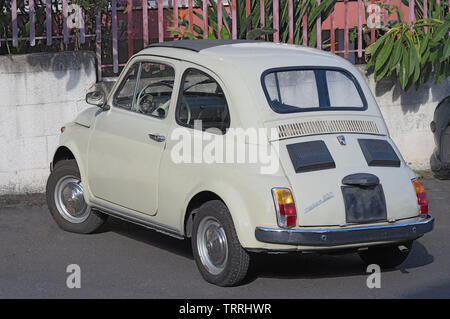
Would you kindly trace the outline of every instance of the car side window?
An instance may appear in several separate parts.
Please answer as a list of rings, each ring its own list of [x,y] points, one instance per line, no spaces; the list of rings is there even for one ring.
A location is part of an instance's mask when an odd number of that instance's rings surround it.
[[[173,88],[175,80],[175,70],[170,66],[161,63],[145,62],[141,64],[140,77],[136,93],[135,104],[133,108],[136,112],[159,118],[164,118],[167,116],[173,91]]]
[[[195,121],[201,121],[203,131],[214,127],[224,134],[230,125],[230,116],[227,101],[224,93],[220,85],[212,77],[201,71],[194,69],[188,69],[184,74],[180,91],[176,113],[176,119],[178,124],[185,127],[194,128]]]
[[[114,106],[115,106],[129,110],[131,110],[133,106],[134,98],[135,94],[138,75],[139,73],[140,63],[135,63],[128,71],[122,82],[119,87],[114,96]]]

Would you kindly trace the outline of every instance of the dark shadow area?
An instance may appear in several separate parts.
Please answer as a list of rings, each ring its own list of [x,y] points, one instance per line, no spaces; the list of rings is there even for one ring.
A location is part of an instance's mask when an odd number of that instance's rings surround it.
[[[413,85],[409,86],[406,91],[402,89],[399,81],[396,75],[392,74],[390,78],[384,78],[375,84],[375,97],[378,99],[392,91],[392,103],[399,103],[401,106],[403,114],[412,113],[417,113],[420,109],[421,105],[428,103],[437,103],[447,96],[450,89],[450,83],[447,78],[438,85],[434,83],[434,76],[431,76],[428,82],[420,85],[418,89]],[[366,76],[370,76],[373,81],[373,66],[365,74]]]
[[[69,76],[64,89],[68,91],[75,89],[80,82],[80,70],[83,70],[88,77],[95,69],[95,56],[93,52],[85,51],[66,51],[68,52],[50,53],[36,53],[20,56],[14,56],[14,59],[24,60],[27,63],[21,67],[24,68],[29,72],[50,72],[54,75],[56,79],[62,79],[68,74]]]
[[[115,218],[110,216],[106,222],[97,233],[113,232],[118,234],[144,243],[170,252],[189,259],[193,260],[193,258],[190,240],[180,240],[158,232],[132,223]]]
[[[249,272],[243,284],[244,285],[249,284],[258,278],[299,279],[334,278],[356,276],[367,276],[367,267],[362,261],[356,253],[331,255],[315,253],[291,253],[279,254],[251,253],[251,262]],[[190,240],[179,240],[157,232],[116,218],[110,217],[106,223],[99,232],[113,232],[158,248],[163,249],[183,257],[193,260],[193,258]],[[434,258],[421,243],[416,241],[408,258],[403,264],[395,269],[387,269],[382,271],[385,272],[399,271],[404,274],[408,274],[408,269],[411,269],[424,266],[433,262]]]
[[[367,276],[367,267],[359,257],[357,253],[344,254],[340,255],[328,255],[316,253],[308,253],[304,254],[298,253],[276,254],[264,254],[252,254],[251,267],[244,284],[248,284],[260,277],[266,278],[287,279],[305,279],[334,278],[356,276]],[[433,262],[434,258],[428,252],[424,246],[419,242],[415,241],[411,252],[407,260],[401,265],[394,269],[386,269],[381,272],[388,272],[399,271],[403,274],[407,274],[409,269],[422,267]]]
[[[450,298],[450,281],[446,281],[448,282],[440,283],[442,284],[432,286],[425,289],[415,291],[406,296],[406,298],[430,299],[434,299],[435,298],[439,299],[446,298]]]

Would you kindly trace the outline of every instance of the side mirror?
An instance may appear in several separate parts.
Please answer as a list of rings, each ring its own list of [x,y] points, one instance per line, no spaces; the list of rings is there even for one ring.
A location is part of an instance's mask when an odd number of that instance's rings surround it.
[[[106,110],[110,109],[108,108],[110,107],[106,105],[106,94],[101,90],[99,91],[95,91],[87,93],[86,98],[86,102],[91,105],[97,106]]]

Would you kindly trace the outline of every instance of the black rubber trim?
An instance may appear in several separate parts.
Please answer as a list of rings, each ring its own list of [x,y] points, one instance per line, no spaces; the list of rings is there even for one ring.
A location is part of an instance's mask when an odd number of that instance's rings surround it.
[[[342,183],[342,184],[346,185],[359,186],[373,186],[377,185],[381,182],[380,181],[378,177],[372,174],[364,173],[359,173],[355,174],[352,174],[347,176],[343,178]]]
[[[338,67],[324,66],[294,66],[290,67],[286,67],[272,68],[267,70],[262,73],[260,80],[264,93],[269,104],[273,111],[280,114],[285,114],[302,112],[331,111],[364,111],[368,109],[368,104],[361,87],[355,76],[347,70],[343,68]],[[363,107],[326,107],[302,108],[286,105],[283,104],[284,111],[279,109],[280,102],[272,101],[269,94],[265,84],[265,77],[269,74],[275,72],[290,71],[294,71],[296,70],[304,70],[315,71],[319,70],[330,71],[337,71],[341,72],[348,78],[353,82],[363,103]]]
[[[359,144],[369,166],[395,167],[401,167],[401,162],[399,158],[394,150],[392,146],[389,142],[385,140],[375,139],[358,139]]]
[[[331,169],[336,167],[335,163],[326,145],[323,141],[311,141],[309,142],[305,142],[286,145],[287,149],[296,173],[302,173],[307,172],[327,169]]]

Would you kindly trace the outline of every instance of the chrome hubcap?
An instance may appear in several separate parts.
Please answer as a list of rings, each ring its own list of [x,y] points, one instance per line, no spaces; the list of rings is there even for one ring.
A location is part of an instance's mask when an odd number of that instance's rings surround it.
[[[205,268],[213,275],[217,275],[223,271],[226,265],[228,258],[228,247],[226,234],[224,229],[216,219],[212,217],[207,217],[200,222],[197,235],[197,247],[201,261]]]
[[[83,188],[79,179],[73,176],[67,176],[59,180],[55,188],[55,202],[58,210],[62,217],[70,222],[75,223],[81,223],[86,220],[90,213],[90,209],[87,205],[84,200],[83,193]]]

